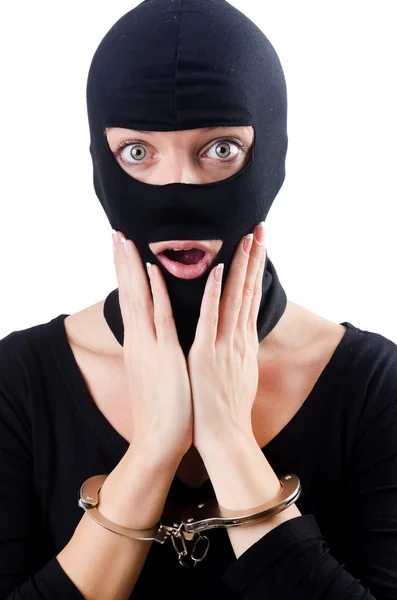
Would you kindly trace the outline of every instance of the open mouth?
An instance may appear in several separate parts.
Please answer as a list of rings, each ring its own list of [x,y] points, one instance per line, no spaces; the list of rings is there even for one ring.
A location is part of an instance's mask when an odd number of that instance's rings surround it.
[[[167,249],[157,255],[158,259],[165,268],[172,274],[177,277],[184,279],[192,279],[201,275],[207,271],[212,261],[213,257],[211,253],[198,248],[192,248],[188,249],[183,249],[179,250],[175,249]]]
[[[166,249],[163,253],[167,258],[175,262],[181,263],[187,265],[198,264],[204,257],[206,253],[202,250],[197,248],[193,248],[188,250],[182,250]]]

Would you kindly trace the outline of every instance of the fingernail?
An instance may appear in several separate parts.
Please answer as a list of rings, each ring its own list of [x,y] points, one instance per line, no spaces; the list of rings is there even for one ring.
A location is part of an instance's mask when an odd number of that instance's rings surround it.
[[[255,237],[258,244],[263,245],[264,243],[264,229],[265,223],[263,220],[258,226],[255,231]]]
[[[148,274],[150,281],[152,278],[152,272],[151,265],[152,267],[151,263],[147,262],[146,261],[146,266]]]
[[[119,247],[119,238],[116,231],[112,229],[113,250],[116,253]]]
[[[249,256],[250,250],[252,246],[253,238],[253,234],[251,233],[249,234],[248,234],[244,237],[243,246],[243,250],[246,255]]]
[[[215,280],[219,283],[221,283],[222,279],[224,264],[225,263],[219,263],[216,268],[214,274]]]
[[[126,243],[127,241],[125,237],[122,233],[119,233],[118,235],[123,248],[126,253],[130,253],[129,252],[128,244]]]

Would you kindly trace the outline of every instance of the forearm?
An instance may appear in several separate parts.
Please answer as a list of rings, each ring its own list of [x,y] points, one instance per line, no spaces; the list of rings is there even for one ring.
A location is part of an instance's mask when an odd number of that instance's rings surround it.
[[[274,472],[253,436],[237,435],[232,435],[216,440],[200,452],[204,462],[215,491],[218,503],[223,507],[229,509],[241,510],[253,508],[274,499],[280,491],[279,475]],[[294,504],[277,515],[256,524],[233,527],[227,529],[236,557],[238,557],[263,536],[283,522],[301,515],[299,509]]]
[[[135,540],[115,533],[102,527],[91,519],[89,515],[84,513],[69,543],[56,557],[62,568],[87,600],[119,600],[128,599],[138,579],[152,542]],[[145,529],[153,526],[159,521],[170,486],[180,460],[167,458],[156,459],[149,450],[135,450],[130,449],[105,481],[100,491],[98,508],[105,517],[122,526],[134,529]]]

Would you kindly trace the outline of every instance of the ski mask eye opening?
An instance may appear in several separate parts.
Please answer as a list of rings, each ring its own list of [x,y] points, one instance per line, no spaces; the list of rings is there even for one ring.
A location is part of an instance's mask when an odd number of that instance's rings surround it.
[[[209,167],[204,165],[196,167],[197,179],[208,179],[204,182],[171,182],[158,184],[148,181],[147,169],[140,171],[141,177],[134,176],[134,169],[139,168],[139,164],[132,166],[123,166],[120,159],[117,155],[119,151],[111,148],[109,141],[106,137],[107,145],[107,150],[111,158],[114,167],[118,172],[117,176],[125,180],[125,178],[132,179],[135,184],[155,189],[171,186],[184,186],[206,188],[230,182],[238,178],[244,174],[246,170],[251,168],[254,160],[256,139],[254,131],[253,139],[250,147],[246,150],[246,154],[238,161],[239,166],[231,160],[227,168],[228,161],[219,159],[219,165]],[[237,142],[233,141],[233,137],[226,134],[223,137],[218,135],[218,140],[206,144],[208,149],[223,142],[233,144],[238,147]],[[132,139],[125,144],[140,146],[147,146],[146,142]],[[167,179],[170,175],[170,171],[165,169]],[[166,157],[160,160],[166,161]],[[230,175],[226,174],[230,171]],[[235,167],[233,170],[233,163]]]

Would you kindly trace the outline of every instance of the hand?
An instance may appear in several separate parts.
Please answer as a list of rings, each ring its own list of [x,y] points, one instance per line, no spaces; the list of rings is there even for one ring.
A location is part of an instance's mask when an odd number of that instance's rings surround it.
[[[200,454],[203,447],[212,441],[236,433],[252,436],[251,412],[256,395],[258,383],[258,365],[257,358],[259,346],[257,330],[257,319],[262,293],[262,283],[266,252],[264,245],[258,242],[257,235],[263,227],[257,226],[255,230],[255,241],[242,238],[235,253],[223,294],[220,302],[221,283],[215,279],[217,266],[213,269],[208,278],[203,298],[194,342],[190,350],[187,360],[193,399],[194,423],[193,442]],[[245,241],[249,249],[244,252],[243,245]]]
[[[150,287],[139,253],[131,240],[126,240],[123,234],[113,235],[114,249],[114,260],[119,289],[119,300],[124,326],[124,340],[123,351],[132,411],[133,429],[133,443],[134,447],[148,440],[154,451],[158,450],[163,455],[168,452],[177,457],[182,457],[192,444],[192,409],[191,392],[185,356],[179,343],[171,305],[165,282],[159,268],[155,264],[150,267]]]

